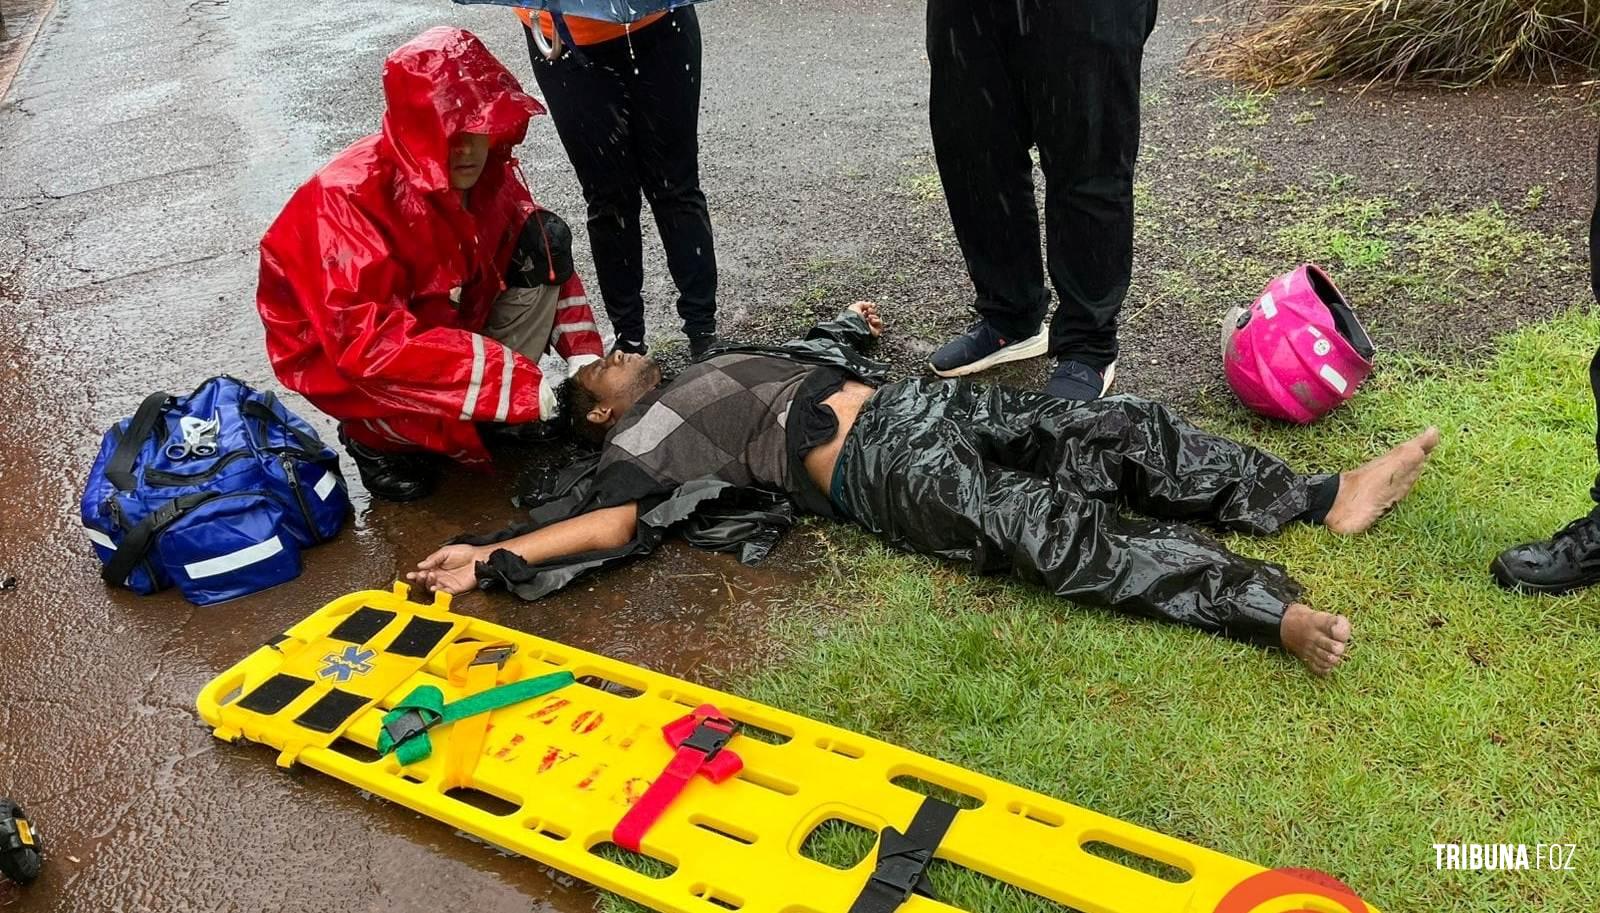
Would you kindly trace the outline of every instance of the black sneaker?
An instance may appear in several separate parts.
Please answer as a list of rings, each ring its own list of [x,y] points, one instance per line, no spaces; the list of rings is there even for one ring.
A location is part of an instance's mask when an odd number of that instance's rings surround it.
[[[438,484],[437,462],[426,454],[410,453],[390,453],[376,450],[348,439],[341,428],[338,437],[355,464],[364,486],[375,497],[388,501],[403,502],[417,500],[431,494]]]
[[[697,360],[715,349],[722,348],[732,345],[731,341],[723,339],[714,333],[688,336],[690,360]]]
[[[1048,349],[1048,331],[1042,329],[1033,336],[1020,339],[1011,339],[1001,335],[986,322],[979,321],[962,334],[944,345],[931,356],[929,366],[933,373],[941,377],[956,377],[976,373],[1005,363],[1042,356]]]
[[[1492,575],[1501,586],[1521,593],[1559,595],[1568,593],[1600,582],[1600,524],[1589,516],[1569,524],[1547,540],[1520,545],[1502,552],[1491,564]]]
[[[638,340],[631,340],[625,339],[619,336],[614,341],[612,347],[612,351],[622,351],[627,353],[643,355],[648,353],[648,346],[642,339]]]
[[[1063,360],[1058,365],[1043,391],[1047,394],[1069,400],[1088,401],[1098,399],[1108,391],[1114,379],[1116,366],[1114,361],[1103,370],[1097,370],[1082,362],[1074,360]]]

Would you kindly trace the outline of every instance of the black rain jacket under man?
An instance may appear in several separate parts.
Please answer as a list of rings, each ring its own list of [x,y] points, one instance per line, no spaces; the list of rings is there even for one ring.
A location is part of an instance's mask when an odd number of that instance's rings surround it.
[[[1275,645],[1285,607],[1301,598],[1301,589],[1281,567],[1240,557],[1188,523],[1199,522],[1246,534],[1268,534],[1305,517],[1332,477],[1300,475],[1271,454],[1202,432],[1156,404],[1120,395],[1084,404],[992,385],[927,380],[884,384],[886,367],[859,352],[872,337],[860,316],[847,313],[785,347],[736,349],[836,368],[881,388],[863,408],[841,452],[837,495],[844,513],[899,548],[963,563],[979,574],[1006,570],[1073,600],[1171,620],[1258,644]],[[501,584],[526,599],[542,598],[589,571],[649,553],[673,530],[699,547],[736,552],[749,564],[762,559],[792,523],[796,509],[789,496],[707,478],[680,485],[665,495],[640,502],[636,537],[620,549],[593,552],[532,565],[503,548],[477,567],[481,583]],[[489,544],[592,510],[624,503],[627,492],[603,490],[593,460],[569,470],[535,496],[529,521],[473,543]],[[1119,518],[1123,505],[1155,520]]]
[[[736,553],[741,561],[751,565],[763,560],[795,521],[795,506],[785,492],[740,488],[715,479],[688,481],[660,499],[641,502],[634,539],[619,548],[586,552],[533,565],[506,549],[497,550],[476,568],[480,586],[501,585],[525,600],[535,600],[564,588],[584,573],[616,565],[653,552],[670,532],[677,532],[695,547]],[[889,366],[863,353],[875,341],[864,318],[847,310],[835,318],[813,327],[804,338],[778,346],[745,346],[717,349],[711,354],[748,353],[775,356],[806,364],[840,369],[859,381],[878,387],[887,381]],[[528,509],[528,519],[491,535],[458,540],[473,545],[487,545],[513,538],[592,510],[615,506],[595,484],[598,455],[580,461],[516,503]],[[796,479],[807,479],[803,465],[793,466]]]

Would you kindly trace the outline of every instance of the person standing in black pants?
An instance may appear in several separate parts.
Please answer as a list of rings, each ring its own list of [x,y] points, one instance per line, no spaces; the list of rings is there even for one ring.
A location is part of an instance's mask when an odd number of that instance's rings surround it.
[[[678,293],[677,309],[694,358],[717,344],[716,303],[717,272],[710,219],[697,168],[702,45],[697,15],[689,6],[641,21],[630,27],[566,16],[575,48],[557,46],[551,60],[540,50],[533,29],[542,29],[548,41],[558,41],[549,14],[523,14],[534,73],[587,202],[587,225],[601,299],[617,336],[613,347],[640,354],[646,351],[641,200],[649,201]]]
[[[1600,582],[1600,477],[1596,478],[1591,494],[1597,505],[1587,515],[1568,524],[1547,540],[1520,545],[1504,551],[1491,562],[1491,572],[1501,586],[1518,592],[1557,595],[1573,592]],[[1596,150],[1596,199],[1589,230],[1589,245],[1592,292],[1600,303],[1600,148]],[[1600,348],[1588,368],[1591,388],[1600,413]],[[1597,456],[1600,460],[1600,430],[1596,431]]]
[[[1076,400],[1095,400],[1111,386],[1117,355],[1117,317],[1131,278],[1133,235],[1133,175],[1139,140],[1140,75],[1144,44],[1155,24],[1157,0],[928,0],[927,49],[931,66],[930,119],[937,162],[955,232],[976,292],[977,324],[932,354],[930,368],[944,378],[970,374],[1004,363],[1049,353],[1059,361],[1045,392]],[[1048,331],[1040,329],[1051,301],[1039,252],[1039,222],[1029,150],[1036,146],[1046,183],[1045,228],[1049,275],[1060,301]]]

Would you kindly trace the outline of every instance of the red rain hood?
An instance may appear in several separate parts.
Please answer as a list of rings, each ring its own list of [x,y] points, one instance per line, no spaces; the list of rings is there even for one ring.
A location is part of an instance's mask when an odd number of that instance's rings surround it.
[[[267,352],[280,382],[341,422],[348,439],[379,449],[424,450],[487,466],[488,457],[474,422],[526,423],[546,417],[555,386],[534,359],[484,335],[525,222],[538,208],[517,173],[512,152],[539,107],[476,38],[459,29],[433,28],[390,55],[383,74],[389,105],[381,133],[362,138],[336,156],[297,191],[262,239],[257,305],[265,326]],[[601,345],[580,279],[574,274],[560,290],[553,347],[562,358],[600,354]],[[492,137],[490,160],[469,195],[449,190],[448,143],[460,131],[480,131]]]
[[[470,31],[443,26],[432,28],[392,52],[384,62],[383,83],[387,104],[382,131],[408,181],[430,192],[448,188],[448,143],[454,135],[464,132],[490,135],[491,161],[502,160],[523,140],[530,117],[546,113],[541,103],[523,92],[517,80]]]

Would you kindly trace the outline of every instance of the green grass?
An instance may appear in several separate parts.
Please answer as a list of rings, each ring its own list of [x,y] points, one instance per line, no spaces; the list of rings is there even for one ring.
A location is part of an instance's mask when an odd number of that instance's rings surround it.
[[[1446,284],[1453,284],[1461,275],[1473,278],[1503,278],[1509,275],[1513,267],[1537,273],[1551,266],[1558,250],[1538,232],[1518,226],[1498,205],[1492,204],[1463,214],[1437,213],[1425,215],[1398,229],[1408,236],[1418,269],[1428,275],[1443,277]]]
[[[1218,145],[1195,155],[1217,164],[1216,179],[1228,188],[1201,202],[1155,198],[1139,214],[1138,238],[1149,244],[1152,282],[1140,292],[1163,307],[1216,309],[1216,302],[1248,300],[1260,291],[1260,279],[1301,261],[1324,265],[1353,302],[1383,304],[1385,317],[1402,316],[1404,330],[1414,332],[1423,313],[1440,314],[1501,308],[1504,298],[1528,295],[1529,284],[1577,285],[1582,261],[1569,233],[1551,234],[1527,224],[1546,193],[1537,185],[1519,200],[1464,208],[1418,200],[1414,189],[1399,188],[1391,195],[1373,195],[1351,174],[1322,174],[1300,183],[1274,186],[1244,152]],[[1184,238],[1180,247],[1168,247],[1166,238]]]
[[[1080,608],[1002,580],[970,578],[956,568],[894,553],[841,526],[818,600],[849,609],[788,619],[779,630],[785,656],[734,688],[740,693],[946,759],[1267,866],[1307,866],[1332,872],[1388,911],[1584,911],[1600,909],[1600,869],[1592,855],[1600,846],[1600,605],[1596,597],[1520,598],[1501,592],[1487,580],[1486,562],[1502,546],[1544,534],[1584,510],[1594,468],[1593,421],[1583,368],[1600,333],[1600,315],[1573,314],[1507,337],[1492,361],[1466,368],[1419,360],[1389,360],[1352,407],[1307,430],[1248,420],[1228,403],[1208,407],[1209,426],[1264,444],[1306,470],[1348,466],[1434,422],[1446,438],[1416,495],[1366,537],[1344,540],[1306,526],[1270,540],[1234,539],[1237,550],[1285,564],[1308,586],[1314,605],[1350,615],[1356,631],[1352,658],[1330,682],[1315,681],[1285,656],[1178,628]],[[1476,873],[1434,871],[1433,842],[1570,842],[1580,844],[1577,872]],[[1030,913],[1054,906],[956,870],[937,874],[940,890],[957,907],[985,913]],[[861,833],[820,834],[818,853],[847,863],[867,853]]]
[[[1300,259],[1314,259],[1337,264],[1351,271],[1369,270],[1389,262],[1393,246],[1383,230],[1386,215],[1398,205],[1391,200],[1340,195],[1334,190],[1332,198],[1324,204],[1311,209],[1301,218],[1292,220],[1278,232],[1279,245]]]
[[[1213,106],[1235,124],[1251,127],[1263,126],[1270,122],[1271,114],[1268,105],[1275,94],[1271,92],[1244,89],[1224,92],[1213,99]]]
[[[942,182],[937,171],[930,171],[906,176],[902,180],[901,184],[903,192],[923,203],[929,204],[942,201],[944,197]]]

